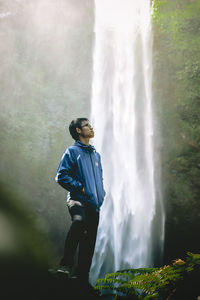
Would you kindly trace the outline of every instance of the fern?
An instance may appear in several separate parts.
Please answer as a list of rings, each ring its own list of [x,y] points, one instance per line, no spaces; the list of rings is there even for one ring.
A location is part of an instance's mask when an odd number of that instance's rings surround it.
[[[175,260],[172,264],[159,268],[151,268],[129,269],[118,271],[114,273],[110,273],[105,276],[105,278],[98,279],[95,288],[103,291],[107,290],[111,291],[116,294],[115,299],[117,299],[117,295],[130,297],[131,295],[135,299],[170,299],[176,292],[180,285],[187,279],[189,274],[192,274],[196,270],[200,270],[200,254],[193,254],[188,252],[187,255],[186,260],[184,261],[180,259]]]

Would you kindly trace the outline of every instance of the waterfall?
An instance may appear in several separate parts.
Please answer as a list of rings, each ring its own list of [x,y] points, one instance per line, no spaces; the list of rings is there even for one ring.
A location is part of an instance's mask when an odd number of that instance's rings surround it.
[[[150,0],[95,0],[95,39],[93,63],[93,76],[91,110],[91,122],[95,130],[94,144],[102,159],[104,183],[106,193],[106,197],[100,213],[100,219],[94,255],[90,272],[90,282],[94,284],[98,278],[102,277],[107,273],[128,268],[135,268],[152,266],[154,262],[155,248],[157,249],[157,254],[162,251],[164,235],[164,215],[161,201],[158,196],[158,189],[155,185],[154,136],[152,100],[152,46],[151,23],[151,5]]]

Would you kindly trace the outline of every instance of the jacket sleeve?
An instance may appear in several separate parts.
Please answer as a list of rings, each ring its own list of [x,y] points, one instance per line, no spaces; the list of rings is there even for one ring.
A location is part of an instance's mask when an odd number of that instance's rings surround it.
[[[56,177],[55,178],[56,182],[57,182],[64,188],[70,192],[81,191],[83,186],[82,184],[77,178],[75,174],[76,172],[76,167],[71,154],[69,150],[67,149],[68,150],[64,153],[58,168]]]
[[[99,153],[98,154],[99,156],[100,168],[102,176],[101,175],[103,187],[104,193],[104,198],[106,196],[106,192],[104,188],[103,179],[103,173],[101,161],[101,157]]]

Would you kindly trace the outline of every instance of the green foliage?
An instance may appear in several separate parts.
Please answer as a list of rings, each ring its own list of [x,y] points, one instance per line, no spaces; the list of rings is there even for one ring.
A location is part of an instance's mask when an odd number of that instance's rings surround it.
[[[130,297],[133,299],[163,299],[172,299],[183,286],[188,286],[188,279],[190,275],[196,272],[197,269],[200,273],[200,254],[194,254],[188,252],[187,255],[186,260],[184,261],[180,259],[176,260],[170,265],[165,266],[160,268],[149,268],[131,269],[115,272],[117,273],[107,274],[104,279],[99,279],[96,284],[95,288],[99,290],[108,290],[113,291],[116,295],[116,299],[118,296]]]
[[[153,8],[154,54],[153,58],[154,64],[153,89],[155,110],[160,124],[160,130],[159,135],[162,136],[161,156],[162,166],[162,177],[164,197],[167,211],[166,224],[165,256],[168,261],[173,258],[184,255],[188,251],[198,251],[200,244],[196,238],[200,229],[200,203],[199,199],[200,191],[200,84],[200,0],[155,0]]]

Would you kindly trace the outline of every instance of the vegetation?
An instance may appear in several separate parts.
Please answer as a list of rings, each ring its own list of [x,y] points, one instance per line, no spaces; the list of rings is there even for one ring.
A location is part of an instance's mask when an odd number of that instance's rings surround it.
[[[155,0],[153,12],[154,48],[154,79],[153,84],[155,107],[155,112],[159,119],[160,129],[158,136],[162,136],[161,147],[162,174],[163,190],[167,214],[166,219],[165,264],[176,257],[184,256],[187,251],[199,252],[200,246],[200,242],[197,238],[200,228],[200,203],[199,199],[200,191],[200,17],[200,1],[196,0]]]
[[[161,268],[151,268],[129,269],[106,275],[104,279],[99,279],[96,284],[96,289],[101,291],[105,294],[115,294],[115,299],[119,299],[123,298],[128,299],[163,299],[197,299],[199,286],[198,285],[198,280],[200,273],[200,254],[196,254],[188,253],[185,262],[181,259],[175,260],[171,265],[167,265]]]

